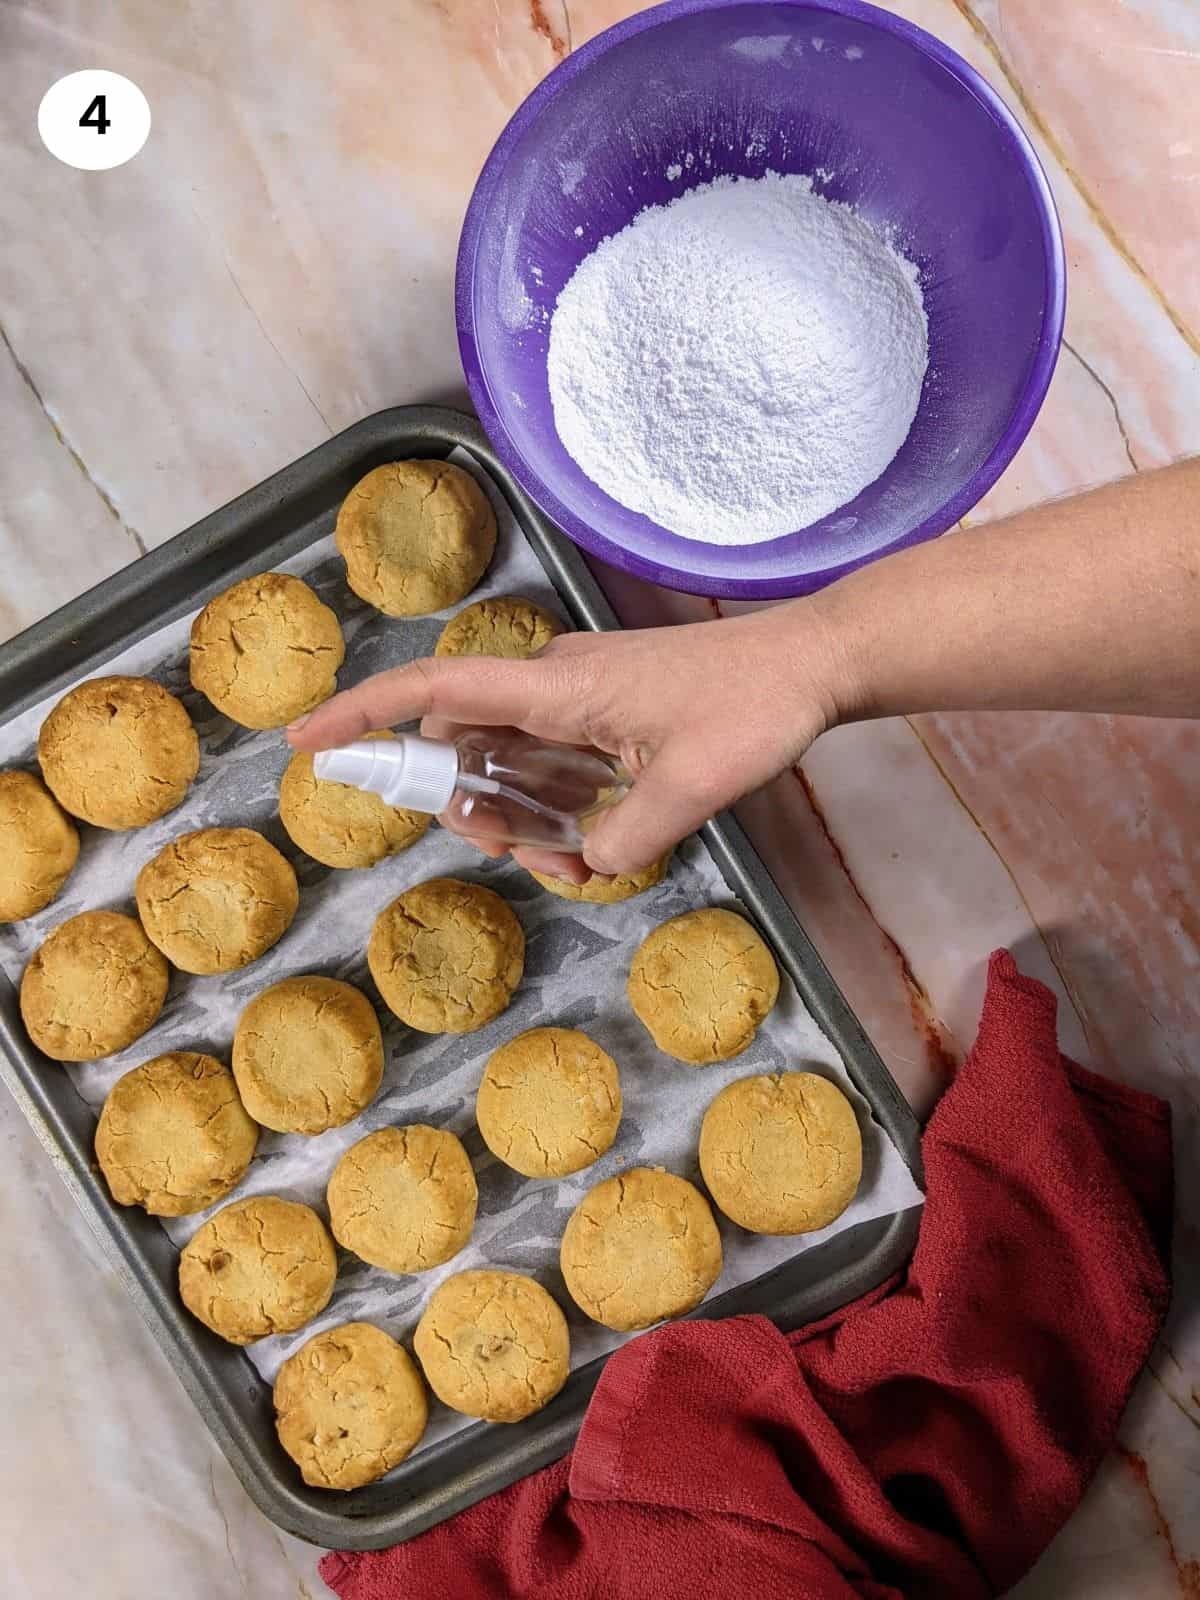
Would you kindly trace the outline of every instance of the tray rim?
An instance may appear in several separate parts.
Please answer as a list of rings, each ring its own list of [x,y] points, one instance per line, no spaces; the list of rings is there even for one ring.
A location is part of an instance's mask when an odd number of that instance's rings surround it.
[[[403,1476],[342,1496],[305,1487],[279,1449],[256,1438],[253,1413],[262,1409],[267,1388],[241,1350],[226,1345],[186,1315],[173,1292],[174,1247],[155,1219],[114,1206],[97,1174],[90,1149],[94,1118],[65,1074],[48,1074],[23,1037],[11,984],[0,995],[0,1074],[222,1451],[255,1504],[271,1521],[315,1545],[369,1550],[407,1539],[569,1451],[606,1355],[577,1370],[553,1404],[520,1429],[500,1430],[481,1423],[453,1435],[414,1457],[414,1473],[436,1477],[444,1464],[451,1475],[414,1491]],[[112,655],[247,572],[263,569],[261,559],[238,549],[246,527],[294,510],[292,533],[270,540],[271,560],[284,560],[324,532],[313,527],[339,501],[338,479],[365,471],[365,461],[467,448],[492,475],[577,626],[597,631],[621,626],[580,553],[519,488],[472,417],[446,407],[391,407],[354,424],[0,646],[0,723],[103,664]],[[796,917],[735,819],[727,813],[706,824],[699,835],[726,881],[763,929],[803,999],[919,1183],[923,1183],[918,1122]],[[785,1329],[822,1317],[883,1282],[901,1267],[914,1248],[921,1212],[915,1208],[844,1231],[836,1239],[700,1306],[694,1318],[761,1311]],[[818,1283],[799,1281],[795,1262],[824,1256],[837,1263]],[[167,580],[188,585],[184,598],[156,609],[153,595]],[[465,1470],[452,1459],[473,1446],[484,1446],[485,1466]],[[140,620],[124,626],[132,609]]]

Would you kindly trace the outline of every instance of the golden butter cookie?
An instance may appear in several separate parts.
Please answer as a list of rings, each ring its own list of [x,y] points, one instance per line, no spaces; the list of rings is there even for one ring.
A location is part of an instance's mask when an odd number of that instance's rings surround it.
[[[135,918],[109,911],[84,912],[56,926],[26,965],[20,988],[20,1010],[31,1040],[46,1055],[57,1061],[88,1061],[107,1056],[130,1045],[152,1026],[162,1009],[169,983],[169,965]]]
[[[221,1338],[242,1346],[267,1336],[295,1332],[323,1310],[331,1298],[337,1271],[336,1250],[322,1221],[310,1207],[267,1194],[230,1203],[203,1225],[180,1253],[179,1292],[189,1311]]]
[[[377,916],[368,944],[368,966],[386,1004],[404,1022],[418,1031],[464,1033],[479,1029],[506,1009],[523,973],[525,945],[523,929],[513,911],[499,895],[483,886],[450,878],[434,878],[405,891]]]
[[[569,1373],[569,1338],[566,1320],[559,1306],[541,1285],[525,1275],[493,1270],[471,1270],[450,1277],[435,1290],[421,1316],[414,1335],[414,1349],[431,1389],[444,1404],[462,1413],[494,1422],[517,1422],[543,1408],[562,1388]]]
[[[200,1211],[222,1199],[240,1182],[255,1152],[259,1130],[242,1106],[231,1070],[209,1055],[191,1052],[172,1052],[153,1058],[119,1078],[102,1107],[95,1137],[95,1154],[114,1200],[123,1205],[140,1205],[152,1215],[178,1216]]]
[[[769,948],[746,919],[731,911],[711,907],[692,911],[668,920],[652,931],[634,955],[627,984],[630,1004],[660,1050],[678,1060],[697,1065],[727,1060],[739,1054],[753,1041],[757,1028],[778,1000],[779,972]]]
[[[316,1487],[346,1491],[371,1483],[402,1462],[422,1438],[428,1419],[428,1402],[421,1378],[409,1354],[379,1327],[355,1321],[316,1334],[281,1365],[273,1388],[277,1431],[282,1447],[300,1468],[304,1482]]]
[[[547,891],[568,901],[601,904],[621,903],[661,883],[669,868],[673,852],[669,849],[665,855],[637,873],[617,875],[608,879],[594,875],[583,884],[578,884],[532,870],[530,875]]]
[[[516,1171],[528,1177],[562,1177],[590,1165],[611,1147],[621,1120],[622,1102],[618,1069],[612,1058],[585,1034],[572,1028],[542,1027],[523,1032],[494,1051],[485,1068],[477,1097],[477,1122],[482,1138],[495,1155]]]
[[[279,940],[291,924],[300,901],[297,880],[291,865],[258,831],[242,828],[210,828],[180,835],[141,868],[136,881],[137,906],[148,936],[176,967],[193,974],[208,975],[238,969],[257,959]]]
[[[151,678],[112,676],[88,680],[67,693],[48,714],[38,734],[38,758],[46,784],[66,811],[96,826],[117,831],[145,826],[180,805],[199,768],[199,741],[187,712],[177,698]]]
[[[347,983],[314,974],[283,979],[256,996],[240,1015],[232,1048],[232,1068],[245,1108],[259,1124],[276,1131],[315,1135],[350,1121],[368,1105],[379,1089],[385,1060],[381,1032],[373,1006],[359,990]]]
[[[478,1197],[474,1173],[462,1143],[453,1133],[421,1124],[380,1129],[352,1145],[336,1164],[328,1184],[327,1198],[333,1235],[339,1243],[372,1265],[397,1274],[421,1272],[450,1260],[468,1241],[474,1224]]]
[[[39,778],[23,770],[0,771],[0,923],[18,922],[42,909],[58,895],[77,861],[80,836],[65,812]]]
[[[708,1202],[693,1184],[661,1169],[638,1167],[597,1184],[581,1201],[568,1220],[561,1245],[560,1260],[566,1286],[573,1299],[590,1318],[616,1331],[628,1332],[687,1313],[700,1303],[719,1275],[723,1264],[720,1236]]]
[[[298,752],[292,756],[281,782],[279,801],[280,820],[293,842],[319,863],[337,869],[367,868],[410,847],[425,834],[432,820],[429,814],[388,805],[378,796],[348,784],[316,779],[311,752]],[[368,738],[393,738],[391,732],[383,731],[364,735]]]
[[[339,511],[334,539],[346,564],[348,585],[356,594],[389,616],[404,617],[436,612],[463,599],[481,578],[494,553],[497,529],[494,512],[483,490],[471,475],[447,461],[407,460],[376,467],[353,487]]]
[[[434,656],[480,656],[526,659],[536,654],[566,629],[559,618],[533,601],[517,596],[499,596],[478,601],[464,608],[447,622],[436,644]]]
[[[337,617],[299,577],[270,571],[244,579],[210,600],[192,623],[189,662],[191,682],[220,712],[248,729],[278,728],[315,708],[333,694],[346,649]]]
[[[787,1236],[819,1230],[835,1220],[853,1200],[862,1176],[862,1149],[859,1125],[849,1100],[836,1085],[818,1074],[795,1072],[747,1077],[730,1084],[713,1099],[703,1118],[699,1149],[700,1168],[713,1201],[727,1217],[750,1232]]]

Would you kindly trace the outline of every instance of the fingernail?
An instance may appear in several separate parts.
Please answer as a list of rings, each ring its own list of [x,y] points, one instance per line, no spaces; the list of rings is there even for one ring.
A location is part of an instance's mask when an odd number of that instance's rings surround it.
[[[311,713],[307,713],[286,725],[286,732],[300,731],[311,719]]]

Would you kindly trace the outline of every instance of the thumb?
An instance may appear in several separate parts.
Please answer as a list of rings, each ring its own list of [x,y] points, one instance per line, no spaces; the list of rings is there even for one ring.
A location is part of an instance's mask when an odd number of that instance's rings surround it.
[[[735,797],[719,779],[706,775],[694,747],[672,743],[659,751],[625,797],[588,834],[583,851],[584,861],[592,871],[608,875],[635,872],[651,864]]]

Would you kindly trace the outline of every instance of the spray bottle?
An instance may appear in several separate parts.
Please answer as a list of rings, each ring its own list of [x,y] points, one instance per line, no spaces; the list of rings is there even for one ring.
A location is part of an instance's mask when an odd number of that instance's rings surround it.
[[[513,728],[468,728],[450,742],[401,733],[393,739],[366,740],[316,753],[313,768],[317,779],[342,783],[379,795],[388,805],[435,814],[451,831],[498,846],[529,845],[569,853],[579,852],[593,823],[626,795],[633,780],[618,761],[597,751],[542,741]]]

